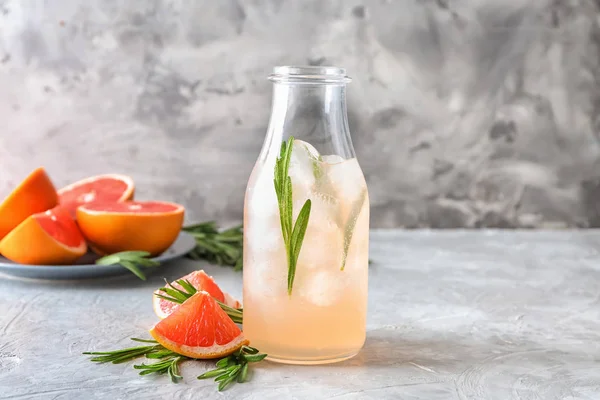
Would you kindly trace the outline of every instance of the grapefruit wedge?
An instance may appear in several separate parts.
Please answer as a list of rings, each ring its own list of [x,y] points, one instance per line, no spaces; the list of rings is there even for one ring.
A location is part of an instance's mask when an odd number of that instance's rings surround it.
[[[0,205],[0,240],[32,214],[43,212],[54,207],[58,204],[58,196],[55,188],[50,179],[43,168],[37,168],[23,181],[10,194]]]
[[[184,219],[184,207],[174,203],[151,201],[146,202],[138,201],[128,201],[126,202],[97,202],[85,204],[78,207],[76,213],[78,226],[94,251],[101,255],[111,254],[123,251],[147,251],[153,256],[159,255],[169,248],[179,235]]]
[[[241,303],[227,293],[222,291],[211,276],[207,275],[202,269],[197,271],[194,271],[170,283],[172,287],[182,289],[180,285],[175,281],[179,280],[185,280],[191,283],[197,291],[204,291],[208,293],[217,300],[233,308],[241,308]],[[158,290],[154,292],[153,299],[153,308],[156,315],[161,319],[165,318],[180,306],[179,304],[157,297],[156,294],[160,294],[162,293]]]
[[[119,202],[133,199],[135,188],[134,183],[132,178],[125,175],[115,174],[106,174],[86,178],[62,188],[58,191],[59,199],[59,203],[68,210],[75,216],[75,211],[79,205],[95,202]]]
[[[0,241],[0,252],[7,258],[17,263],[35,265],[54,265],[71,264],[86,253],[87,249],[86,242],[68,211],[59,206],[53,209],[33,215],[27,218]]]
[[[199,291],[183,303],[168,316],[159,322],[149,331],[156,341],[166,348],[175,352],[192,358],[205,359],[220,358],[233,353],[248,342],[239,328],[220,307],[210,294],[204,291]]]

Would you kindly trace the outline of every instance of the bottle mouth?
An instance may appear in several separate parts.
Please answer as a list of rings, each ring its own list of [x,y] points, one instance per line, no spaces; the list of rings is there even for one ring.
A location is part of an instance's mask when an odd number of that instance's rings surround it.
[[[269,76],[269,80],[276,83],[324,84],[345,84],[351,82],[351,78],[346,75],[346,69],[332,66],[278,66],[273,68],[273,73]]]

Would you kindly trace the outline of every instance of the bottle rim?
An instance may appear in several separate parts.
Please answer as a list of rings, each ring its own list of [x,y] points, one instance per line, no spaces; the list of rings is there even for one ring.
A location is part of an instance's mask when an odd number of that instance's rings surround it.
[[[346,69],[333,66],[277,66],[273,68],[273,72],[268,79],[273,82],[278,83],[323,84],[345,84],[351,82],[351,78],[346,75]]]

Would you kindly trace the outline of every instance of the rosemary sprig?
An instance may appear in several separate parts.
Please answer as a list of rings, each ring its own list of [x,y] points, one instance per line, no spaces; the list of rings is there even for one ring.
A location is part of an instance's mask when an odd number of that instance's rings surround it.
[[[180,279],[175,282],[182,288],[175,287],[165,280],[166,286],[161,288],[157,291],[165,293],[164,295],[158,293],[154,296],[179,304],[182,304],[186,300],[194,295],[197,291],[195,287],[187,280]],[[233,308],[217,300],[216,300],[219,305],[235,323],[242,324],[243,316],[243,310]]]
[[[84,352],[83,354],[96,356],[91,359],[92,362],[104,363],[109,362],[116,364],[130,361],[138,358],[144,356],[149,359],[157,359],[162,360],[154,363],[148,364],[133,365],[134,369],[138,369],[143,370],[138,374],[145,375],[154,373],[159,374],[167,373],[174,383],[183,378],[179,374],[179,366],[180,362],[189,359],[165,348],[153,340],[135,338],[131,338],[133,341],[153,344],[146,346],[138,346],[119,350],[100,352]]]
[[[161,361],[155,363],[147,364],[134,365],[133,368],[136,369],[143,370],[138,374],[143,376],[154,373],[161,374],[168,373],[169,377],[170,377],[172,382],[175,383],[184,378],[179,374],[179,363],[183,360],[187,359],[186,357],[179,355],[174,356],[166,357],[160,357]],[[151,357],[147,356],[147,358],[160,358],[158,357]]]
[[[238,271],[242,269],[242,255],[243,237],[242,226],[238,226],[221,231],[217,227],[216,223],[211,221],[188,226],[184,227],[182,230],[187,232],[194,236],[196,242],[196,246],[188,255],[191,259],[198,260],[203,259],[215,264],[233,266],[234,270]]]
[[[259,353],[257,349],[247,346],[243,346],[239,350],[229,356],[219,360],[216,364],[216,368],[205,373],[197,377],[197,379],[204,379],[215,378],[214,380],[219,383],[218,387],[218,391],[224,390],[227,386],[236,381],[239,383],[243,383],[247,380],[248,368],[249,363],[262,361],[267,355]]]
[[[344,270],[347,259],[350,244],[351,244],[355,226],[362,208],[367,196],[367,191],[365,188],[361,193],[360,197],[356,200],[351,209],[347,224],[344,229],[344,244],[342,260],[341,270]]]
[[[105,266],[119,264],[126,268],[142,280],[146,280],[146,276],[139,267],[155,267],[161,264],[159,262],[149,258],[151,256],[149,252],[141,251],[125,251],[117,253],[102,257],[96,260],[96,264]]]
[[[281,229],[285,245],[288,263],[288,294],[291,295],[296,271],[297,262],[308,224],[311,208],[311,200],[307,199],[300,211],[294,224],[293,219],[292,186],[288,172],[294,139],[292,135],[287,142],[283,141],[281,146],[280,155],[276,161],[274,173],[274,185],[279,207]]]

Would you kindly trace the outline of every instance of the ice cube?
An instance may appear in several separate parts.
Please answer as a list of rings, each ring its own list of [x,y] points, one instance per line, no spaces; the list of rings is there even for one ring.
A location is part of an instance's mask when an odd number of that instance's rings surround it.
[[[366,183],[361,169],[356,159],[355,158],[334,164],[327,164],[327,178],[337,194],[337,197],[351,203],[360,198],[363,192],[366,188]]]
[[[263,297],[278,297],[285,296],[287,292],[287,263],[285,255],[285,250],[282,251],[253,253],[248,264],[244,266],[245,271],[244,280],[244,284],[247,285],[249,291]]]
[[[246,201],[247,213],[245,231],[248,235],[248,242],[253,251],[274,249],[283,246],[280,224],[278,204],[274,187],[272,175],[268,171],[264,170],[255,176],[254,184],[249,190]]]
[[[299,268],[306,269],[326,268],[331,269],[340,269],[343,251],[343,239],[342,230],[337,219],[339,208],[338,200],[313,190],[309,195],[312,203],[308,225],[299,257]],[[302,205],[299,200],[294,205],[294,218],[296,218]]]
[[[318,152],[313,146],[306,142],[299,140],[295,140],[293,144],[291,157],[290,158],[289,175],[291,179],[293,188],[293,192],[302,193],[311,190],[320,172],[320,156]]]
[[[342,295],[347,286],[348,274],[339,270],[324,270],[312,271],[306,276],[298,290],[300,294],[307,302],[320,307],[330,306],[336,303]]]
[[[310,270],[319,269],[340,269],[342,264],[343,246],[343,237],[340,230],[330,222],[319,220],[315,220],[310,222],[303,241],[298,261],[298,268]]]
[[[272,165],[265,165],[253,171],[249,184],[249,199],[253,208],[250,210],[252,214],[257,215],[271,214],[277,212],[278,208],[278,204],[274,184],[274,164]]]
[[[311,211],[309,221],[315,221],[328,222],[337,225],[337,220],[339,208],[339,200],[331,194],[316,190],[311,190],[311,191],[294,195],[293,208],[293,219],[296,220],[307,199],[311,199]]]
[[[244,226],[244,234],[247,235],[247,242],[252,252],[263,252],[276,250],[284,246],[279,219],[271,218],[267,220],[255,219],[248,219],[246,226]]]

